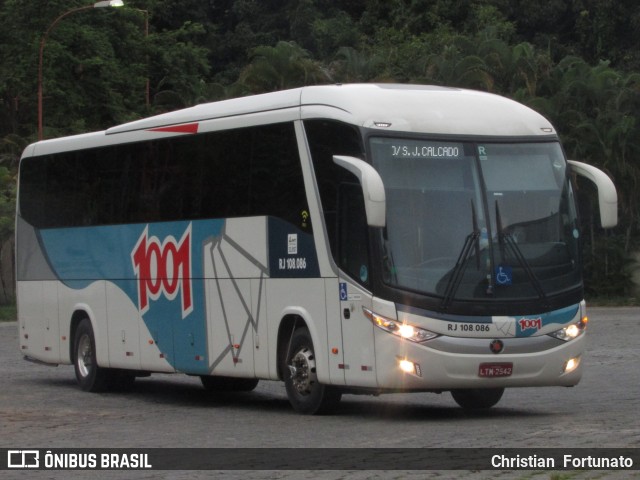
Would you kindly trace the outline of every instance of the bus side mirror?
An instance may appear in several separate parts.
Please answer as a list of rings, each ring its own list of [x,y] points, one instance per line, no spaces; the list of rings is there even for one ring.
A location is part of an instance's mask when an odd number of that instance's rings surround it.
[[[386,199],[383,181],[377,171],[370,165],[362,160],[355,157],[334,155],[333,158],[334,163],[346,169],[358,177],[363,192],[366,216],[368,225],[374,227],[384,227],[386,224]]]
[[[615,186],[609,177],[601,170],[593,166],[580,162],[572,160],[568,160],[572,171],[577,174],[588,179],[596,185],[598,192],[598,196],[601,224],[602,228],[611,228],[617,226],[617,194]]]

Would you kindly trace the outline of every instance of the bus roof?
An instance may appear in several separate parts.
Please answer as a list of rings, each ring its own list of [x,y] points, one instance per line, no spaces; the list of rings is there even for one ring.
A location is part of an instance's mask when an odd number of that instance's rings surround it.
[[[213,120],[223,122],[219,128],[224,128],[224,119],[233,119],[271,112],[293,112],[296,118],[329,118],[360,126],[396,131],[442,135],[494,136],[495,137],[556,135],[555,129],[542,115],[519,103],[501,96],[478,91],[437,86],[390,84],[338,84],[322,86],[311,86],[203,104],[139,120],[110,128],[105,131],[45,141],[38,144],[31,154],[41,154],[68,149],[135,141],[131,134],[145,132],[174,134],[196,133],[201,123]],[[118,139],[119,134],[129,134],[126,139]],[[149,138],[145,134],[140,140]]]
[[[523,136],[555,133],[550,123],[542,116],[521,104],[503,97],[483,92],[454,88],[434,86],[390,84],[350,84],[342,85],[312,86],[209,103],[141,120],[111,128],[106,133],[111,134],[205,121],[218,118],[300,107],[302,118],[317,116],[306,109],[316,112],[324,108],[339,110],[331,116],[359,126],[374,127],[382,124],[393,130],[427,133],[510,136],[514,135]]]

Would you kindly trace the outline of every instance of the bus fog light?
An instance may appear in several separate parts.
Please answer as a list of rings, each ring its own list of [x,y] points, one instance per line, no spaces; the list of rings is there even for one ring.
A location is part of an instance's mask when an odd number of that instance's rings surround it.
[[[421,377],[422,375],[421,368],[419,364],[410,361],[402,358],[399,362],[399,366],[401,370],[405,373],[412,374]]]
[[[569,373],[573,371],[579,366],[580,362],[580,357],[570,358],[565,364],[564,367],[564,373]]]

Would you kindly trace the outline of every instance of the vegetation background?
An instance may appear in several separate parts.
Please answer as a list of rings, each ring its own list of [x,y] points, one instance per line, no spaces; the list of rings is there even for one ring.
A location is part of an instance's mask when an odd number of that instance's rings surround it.
[[[607,232],[600,230],[591,192],[582,206],[587,296],[592,299],[636,302],[632,277],[639,230],[640,129],[640,4],[635,0],[199,0],[125,0],[125,7],[86,9],[63,18],[50,33],[43,55],[44,138],[98,130],[134,119],[203,102],[311,84],[359,82],[425,83],[472,88],[501,94],[531,106],[552,121],[560,132],[568,157],[596,165],[610,174],[619,191],[619,227]],[[92,4],[81,0],[0,0],[0,304],[13,301],[13,234],[17,165],[24,147],[37,139],[37,87],[39,48],[44,33],[58,16],[73,8]]]

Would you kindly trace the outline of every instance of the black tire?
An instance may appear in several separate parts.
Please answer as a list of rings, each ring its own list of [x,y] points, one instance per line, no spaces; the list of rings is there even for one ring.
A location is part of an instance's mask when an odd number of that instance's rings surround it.
[[[79,324],[76,330],[74,338],[73,357],[76,378],[78,383],[82,390],[90,392],[99,392],[107,390],[109,386],[110,377],[109,370],[98,366],[96,358],[95,340],[92,326],[89,318],[84,318]]]
[[[451,391],[451,395],[459,406],[466,409],[487,409],[492,407],[498,403],[502,397],[505,389],[503,388],[489,388],[485,389],[459,389]]]
[[[335,410],[339,403],[342,393],[338,388],[322,384],[318,380],[316,375],[315,356],[312,340],[308,329],[304,327],[295,330],[291,338],[289,350],[284,358],[284,364],[281,369],[283,375],[288,398],[295,411],[304,414],[327,414]]]
[[[255,389],[259,381],[258,379],[250,378],[239,378],[219,376],[203,376],[200,377],[203,387],[208,391],[215,392],[248,392]]]

